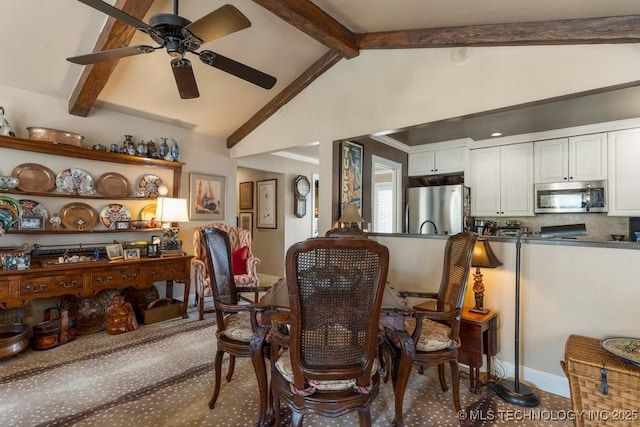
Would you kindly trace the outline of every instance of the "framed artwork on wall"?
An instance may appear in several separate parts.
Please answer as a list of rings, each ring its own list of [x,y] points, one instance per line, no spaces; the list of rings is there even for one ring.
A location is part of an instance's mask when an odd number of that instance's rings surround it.
[[[240,212],[239,215],[238,221],[238,225],[239,227],[248,231],[252,234],[253,226],[253,213],[251,212]]]
[[[249,182],[243,182],[239,184],[239,209],[253,209],[253,181]]]
[[[224,220],[226,187],[225,182],[225,177],[198,173],[190,173],[190,195],[189,199],[190,211],[190,220]]]
[[[352,203],[358,207],[358,211],[362,214],[362,187],[363,165],[363,148],[361,145],[346,141],[341,143],[341,148],[340,153],[341,157],[340,180],[340,215],[342,215],[345,204]]]
[[[273,229],[277,228],[277,179],[268,179],[270,180],[257,181],[257,217],[256,228],[262,228]]]

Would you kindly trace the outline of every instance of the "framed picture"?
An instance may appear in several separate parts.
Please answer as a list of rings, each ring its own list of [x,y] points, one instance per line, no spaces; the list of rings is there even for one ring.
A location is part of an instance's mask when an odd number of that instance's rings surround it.
[[[225,177],[196,173],[190,173],[190,195],[189,199],[190,209],[190,220],[224,220],[225,200],[226,189],[225,182]]]
[[[239,184],[239,209],[253,209],[253,182],[243,182]]]
[[[243,229],[247,230],[251,233],[252,233],[253,227],[253,213],[251,212],[240,212],[239,215],[238,222],[238,226]]]
[[[156,257],[160,256],[159,248],[159,244],[152,244],[154,243],[147,245],[147,256],[150,257]]]
[[[128,221],[115,221],[115,229],[118,230],[129,230],[130,226],[130,222]]]
[[[109,260],[121,259],[124,258],[122,245],[119,243],[115,244],[110,244],[105,246],[107,256]]]
[[[151,244],[155,244],[160,245],[162,238],[162,236],[160,235],[152,235],[151,238]]]
[[[44,217],[26,217],[22,216],[24,217],[20,217],[19,224],[19,230],[44,230]]]
[[[256,228],[264,228],[273,229],[277,228],[277,179],[268,179],[270,180],[257,181],[257,217]]]
[[[124,251],[124,259],[126,260],[135,259],[139,259],[140,257],[140,249],[138,248],[129,248],[125,250]]]
[[[345,204],[352,203],[358,207],[358,211],[362,214],[362,187],[363,165],[363,146],[350,142],[341,142],[340,195],[340,215],[342,215]]]

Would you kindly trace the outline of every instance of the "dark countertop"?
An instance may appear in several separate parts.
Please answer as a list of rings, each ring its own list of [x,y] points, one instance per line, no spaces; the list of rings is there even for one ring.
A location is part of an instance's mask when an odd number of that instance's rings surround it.
[[[557,245],[604,248],[627,249],[640,250],[640,243],[625,241],[601,240],[593,240],[586,237],[580,237],[575,239],[561,238],[544,238],[533,235],[522,237],[521,242],[527,244],[536,244]],[[441,234],[416,234],[394,233],[366,233],[371,236],[411,238],[426,239],[446,239],[449,235]],[[516,237],[490,236],[481,236],[489,241],[504,242],[516,242]]]

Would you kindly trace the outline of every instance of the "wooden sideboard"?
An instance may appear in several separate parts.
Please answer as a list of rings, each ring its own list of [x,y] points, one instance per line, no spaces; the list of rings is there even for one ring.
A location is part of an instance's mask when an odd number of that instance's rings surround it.
[[[0,270],[0,308],[7,309],[20,307],[32,300],[67,295],[73,295],[81,297],[89,297],[104,289],[132,287],[144,289],[156,282],[166,281],[166,297],[172,298],[174,280],[184,284],[183,318],[187,318],[187,307],[191,281],[190,277],[191,255],[109,261],[104,259],[88,262],[70,263],[42,266],[33,263],[29,270]]]

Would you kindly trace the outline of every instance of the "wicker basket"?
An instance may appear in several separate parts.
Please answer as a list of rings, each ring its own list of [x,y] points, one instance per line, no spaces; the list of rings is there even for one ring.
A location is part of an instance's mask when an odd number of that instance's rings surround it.
[[[598,339],[575,335],[570,335],[566,343],[565,350],[565,359],[561,364],[569,380],[572,408],[576,416],[574,425],[578,427],[588,426],[599,427],[605,426],[618,427],[640,425],[640,368],[626,362],[603,349]],[[601,390],[602,386],[608,387],[605,395]]]

